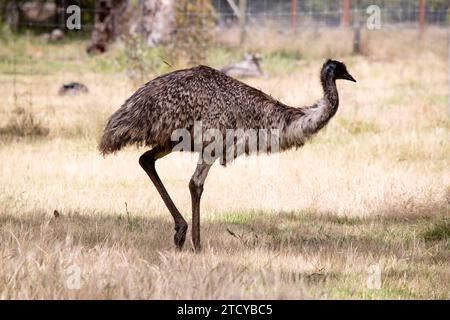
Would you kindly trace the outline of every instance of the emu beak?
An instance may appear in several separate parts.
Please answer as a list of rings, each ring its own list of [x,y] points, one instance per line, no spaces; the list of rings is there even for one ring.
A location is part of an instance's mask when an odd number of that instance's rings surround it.
[[[354,82],[358,82],[347,72],[343,77],[343,79],[348,80]]]

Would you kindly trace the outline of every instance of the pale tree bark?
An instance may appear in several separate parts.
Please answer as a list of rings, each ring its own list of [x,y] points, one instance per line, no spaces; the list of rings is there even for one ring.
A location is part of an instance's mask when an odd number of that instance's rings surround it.
[[[90,53],[101,53],[106,51],[108,44],[115,40],[119,35],[140,34],[148,46],[154,46],[169,39],[174,28],[175,20],[174,4],[176,0],[139,0],[137,3],[129,0],[98,0],[95,18],[95,23],[91,38],[91,42],[86,50]]]
[[[174,27],[175,19],[174,4],[176,0],[139,0],[139,5],[133,17],[135,22],[131,24],[130,31],[141,35],[148,46],[154,46],[169,39]]]

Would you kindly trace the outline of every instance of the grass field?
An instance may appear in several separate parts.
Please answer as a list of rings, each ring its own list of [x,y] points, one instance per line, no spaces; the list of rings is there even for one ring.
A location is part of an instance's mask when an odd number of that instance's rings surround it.
[[[315,47],[307,47],[301,40],[313,39],[311,34],[290,42],[286,39],[261,45],[264,38],[253,37],[248,48],[240,49],[226,45],[211,50],[208,62],[216,67],[237,58],[247,49],[261,52],[264,58],[263,66],[271,75],[267,78],[244,80],[288,104],[301,106],[312,103],[322,96],[318,74],[324,59],[329,56],[343,60],[359,83],[339,82],[340,109],[327,128],[301,149],[270,156],[240,158],[229,167],[213,166],[206,182],[202,202],[202,253],[194,254],[188,240],[182,253],[174,250],[172,220],[157,192],[137,162],[144,149],[129,148],[115,156],[102,158],[96,148],[105,120],[136,88],[136,82],[125,77],[123,50],[119,44],[104,56],[90,57],[84,54],[85,41],[72,41],[57,45],[48,45],[31,36],[10,40],[2,38],[0,46],[0,93],[3,98],[0,107],[0,298],[51,299],[218,298],[295,299],[300,298],[361,299],[450,299],[450,139],[448,59],[448,30],[429,29],[424,39],[418,40],[416,31],[391,32],[390,37],[367,34],[363,56],[351,56],[347,46],[330,44],[330,35],[315,36]],[[157,169],[181,212],[190,222],[190,198],[188,183],[196,162],[195,156],[180,153],[170,155],[157,163]],[[89,87],[91,93],[78,97],[58,97],[57,92],[60,84],[78,80]],[[156,65],[147,80],[159,73],[170,70],[170,66]],[[156,60],[159,51],[149,52]]]

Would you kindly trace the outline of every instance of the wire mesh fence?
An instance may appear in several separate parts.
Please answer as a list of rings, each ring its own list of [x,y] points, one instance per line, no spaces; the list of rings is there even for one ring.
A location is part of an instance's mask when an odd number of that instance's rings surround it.
[[[292,29],[315,28],[319,26],[336,27],[342,26],[347,14],[350,25],[360,17],[367,15],[367,7],[372,6],[379,7],[382,24],[393,25],[413,27],[419,26],[422,10],[427,25],[449,26],[449,1],[425,1],[421,8],[421,0],[397,1],[372,0],[368,1],[348,1],[348,7],[344,6],[346,1],[302,0],[246,0],[245,10],[246,22],[246,27],[260,27],[268,23],[275,24],[280,28]],[[10,21],[17,27],[38,31],[51,28],[60,28],[65,29],[68,16],[67,7],[73,5],[79,6],[81,10],[81,31],[89,33],[94,26],[95,16],[106,12],[105,8],[98,5],[99,1],[95,0],[88,1],[80,0],[32,1],[10,0],[0,5],[4,21]],[[214,9],[214,17],[217,21],[217,26],[222,29],[235,26],[239,23],[238,0],[211,0]],[[200,5],[198,8],[186,10],[183,14],[187,16],[199,16],[208,18],[213,12],[203,12]],[[146,1],[140,0],[141,6]]]

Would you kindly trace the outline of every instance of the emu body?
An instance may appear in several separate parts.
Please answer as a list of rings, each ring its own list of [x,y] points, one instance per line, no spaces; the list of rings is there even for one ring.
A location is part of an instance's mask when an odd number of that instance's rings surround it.
[[[213,68],[202,66],[172,72],[153,79],[135,92],[110,118],[104,131],[99,148],[103,155],[115,152],[130,144],[144,145],[152,148],[140,157],[139,162],[157,189],[175,222],[175,231],[174,241],[177,248],[181,249],[185,241],[188,225],[168,194],[155,169],[155,161],[172,152],[175,143],[172,139],[172,133],[177,129],[185,129],[194,137],[194,123],[200,120],[202,124],[202,130],[215,129],[219,131],[225,140],[227,129],[254,129],[279,130],[279,151],[303,145],[308,138],[324,127],[335,114],[339,105],[339,99],[335,81],[341,79],[355,81],[342,62],[327,60],[321,68],[320,78],[324,92],[324,97],[311,106],[297,108],[288,106],[261,91],[232,78]],[[200,203],[204,182],[212,163],[199,162],[189,184],[192,203],[192,239],[195,250],[200,250]]]

